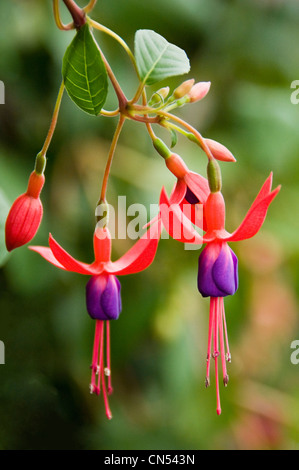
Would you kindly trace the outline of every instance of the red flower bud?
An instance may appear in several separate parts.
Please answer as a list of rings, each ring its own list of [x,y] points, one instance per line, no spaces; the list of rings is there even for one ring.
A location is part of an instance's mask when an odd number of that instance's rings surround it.
[[[39,196],[44,184],[45,179],[44,175],[37,174],[36,172],[32,172],[30,176],[27,191],[16,199],[11,208],[6,221],[5,231],[6,239],[6,246],[8,251],[11,251],[16,248],[22,246],[31,241],[36,234],[42,220],[43,210],[42,204]]]
[[[236,160],[232,153],[223,145],[216,141],[211,139],[205,139],[205,142],[208,146],[215,159],[226,162],[236,162]]]
[[[188,167],[180,156],[174,153],[173,152],[170,156],[165,159],[165,162],[168,169],[179,179],[183,179],[189,171]]]

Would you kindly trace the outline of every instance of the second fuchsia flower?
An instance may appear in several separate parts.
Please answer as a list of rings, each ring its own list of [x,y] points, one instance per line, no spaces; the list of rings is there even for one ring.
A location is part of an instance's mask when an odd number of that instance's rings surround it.
[[[212,357],[215,361],[216,388],[217,402],[217,413],[221,415],[221,410],[218,371],[218,358],[220,357],[222,368],[223,382],[226,387],[229,379],[227,371],[226,362],[230,362],[231,358],[228,341],[224,304],[224,297],[234,294],[238,287],[238,261],[235,254],[228,245],[228,242],[240,241],[253,237],[260,229],[265,219],[269,206],[280,190],[280,186],[272,191],[272,172],[264,184],[242,223],[233,233],[228,233],[225,228],[225,203],[221,191],[221,181],[214,184],[209,181],[211,190],[209,195],[204,203],[204,210],[205,236],[200,236],[195,230],[188,218],[184,217],[179,204],[168,198],[163,188],[160,199],[160,208],[161,220],[171,236],[183,242],[207,244],[199,256],[198,267],[198,289],[203,297],[210,297],[210,310],[208,344],[206,380],[206,386],[210,386],[210,361]],[[179,232],[176,226],[183,226],[180,231],[186,234],[180,238],[173,236]],[[194,194],[199,200],[202,196],[202,191],[197,192],[195,188]],[[171,213],[172,219],[172,224],[167,223]],[[205,183],[201,189],[206,188]]]
[[[91,370],[91,377],[90,392],[99,395],[102,390],[105,405],[106,415],[110,420],[112,416],[107,396],[112,393],[110,353],[110,321],[118,319],[122,309],[121,296],[121,287],[116,275],[126,275],[140,272],[146,269],[154,259],[157,249],[161,231],[161,221],[156,221],[129,251],[118,260],[114,262],[111,261],[111,238],[108,228],[97,227],[94,234],[94,251],[95,259],[93,263],[87,264],[76,260],[61,247],[50,234],[49,241],[49,247],[31,246],[30,249],[37,252],[50,263],[63,270],[91,276],[86,287],[86,306],[90,317],[96,321],[95,334]],[[106,329],[106,356],[104,352],[104,341],[105,327]],[[107,377],[107,388],[105,377]]]

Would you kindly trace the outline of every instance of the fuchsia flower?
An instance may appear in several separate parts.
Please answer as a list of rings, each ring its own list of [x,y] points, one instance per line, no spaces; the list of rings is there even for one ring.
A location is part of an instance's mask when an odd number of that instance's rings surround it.
[[[183,224],[184,235],[179,241],[193,243],[205,243],[206,245],[199,257],[198,268],[198,289],[203,297],[210,297],[210,311],[207,360],[206,387],[210,385],[210,362],[211,356],[215,361],[216,388],[217,400],[217,413],[221,414],[218,371],[218,357],[220,356],[222,367],[224,385],[227,386],[229,378],[227,372],[226,361],[231,362],[231,357],[228,342],[227,331],[223,298],[236,292],[238,285],[238,259],[227,243],[252,238],[259,230],[264,222],[269,205],[279,192],[280,186],[272,191],[272,172],[265,182],[241,225],[231,234],[225,230],[225,202],[220,191],[211,192],[204,204],[205,235],[201,236],[196,232],[189,219],[182,215],[179,204],[175,204],[168,197],[163,188],[160,199],[160,212],[163,226],[170,228],[169,234],[173,236],[174,228],[178,225]],[[173,223],[166,225],[170,212],[173,217]],[[195,196],[201,197],[201,193],[194,192]]]
[[[43,214],[43,207],[40,198],[41,191],[44,185],[45,179],[44,175],[36,173],[34,170],[30,176],[27,191],[16,199],[11,208],[7,218],[5,228],[6,246],[8,251],[12,251],[14,249],[24,245],[33,239],[37,232],[41,222]]]
[[[112,418],[108,400],[108,395],[112,393],[110,353],[110,320],[117,320],[122,310],[120,292],[121,288],[120,283],[116,276],[137,273],[146,269],[153,261],[156,253],[161,231],[160,221],[156,221],[125,255],[115,262],[111,262],[111,238],[108,228],[97,227],[94,234],[94,246],[95,262],[88,264],[78,261],[66,252],[54,239],[50,233],[49,242],[49,247],[31,246],[30,249],[38,253],[49,262],[58,268],[68,271],[91,276],[86,287],[86,300],[87,310],[92,319],[96,320],[95,334],[91,370],[91,377],[90,392],[99,395],[102,389],[106,413],[108,420]],[[104,333],[106,325],[106,365],[104,355]],[[105,375],[108,383],[106,388]]]
[[[172,237],[181,241],[189,242],[190,240],[184,239],[184,234],[181,229],[182,228],[184,233],[185,223],[180,224],[172,222],[177,222],[176,218],[182,217],[184,221],[185,219],[201,228],[205,228],[203,218],[198,214],[202,214],[202,209],[203,205],[206,201],[210,191],[207,179],[197,173],[190,171],[181,157],[174,153],[170,153],[168,156],[164,157],[167,168],[176,176],[177,180],[170,197],[169,206],[177,211],[175,219],[171,215],[172,209],[166,215],[164,211],[159,212],[158,218],[160,221],[163,214],[165,228]],[[193,233],[190,238],[193,240]],[[152,220],[158,220],[156,218]],[[160,206],[161,208],[161,199]]]

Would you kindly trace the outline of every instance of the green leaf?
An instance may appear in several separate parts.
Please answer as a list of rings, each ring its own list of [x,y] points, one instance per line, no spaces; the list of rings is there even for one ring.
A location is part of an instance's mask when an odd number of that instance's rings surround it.
[[[169,77],[188,73],[190,70],[190,63],[185,51],[170,43],[163,37],[155,32],[150,30],[137,30],[135,37],[135,55],[138,69],[142,82],[147,85],[151,85]]]
[[[9,210],[10,206],[2,190],[0,188],[0,266],[2,266],[6,260],[9,254],[6,249],[5,240],[5,223]]]
[[[100,112],[106,100],[108,91],[108,83],[107,72],[101,56],[101,54],[90,31],[88,24],[85,24],[78,32],[66,52],[63,61],[62,73],[66,89],[70,97],[79,108],[89,114],[97,116]]]

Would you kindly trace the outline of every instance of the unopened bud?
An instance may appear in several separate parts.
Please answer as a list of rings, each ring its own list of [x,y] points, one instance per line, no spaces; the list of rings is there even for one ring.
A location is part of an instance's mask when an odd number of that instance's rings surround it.
[[[161,103],[162,102],[166,99],[169,94],[170,88],[168,87],[164,87],[155,92],[152,96],[149,101],[149,104],[150,106]]]
[[[33,239],[37,232],[41,222],[43,214],[43,207],[39,196],[43,187],[45,179],[44,175],[40,175],[33,171],[30,176],[27,191],[16,199],[11,208],[7,218],[5,227],[6,245],[8,251],[11,251],[16,248],[24,245]]]
[[[179,179],[183,179],[189,171],[188,167],[180,156],[174,153],[172,153],[165,161],[167,168]]]
[[[173,93],[173,97],[176,99],[179,99],[183,97],[189,93],[194,85],[195,81],[194,79],[190,79],[185,81],[175,89]]]
[[[211,83],[212,82],[197,82],[191,89],[188,94],[189,100],[189,102],[194,103],[201,100],[202,99],[207,95],[210,89]]]
[[[223,145],[216,141],[211,139],[205,139],[205,143],[206,143],[215,159],[220,160],[218,161],[232,162],[236,162],[236,160],[232,153]]]

